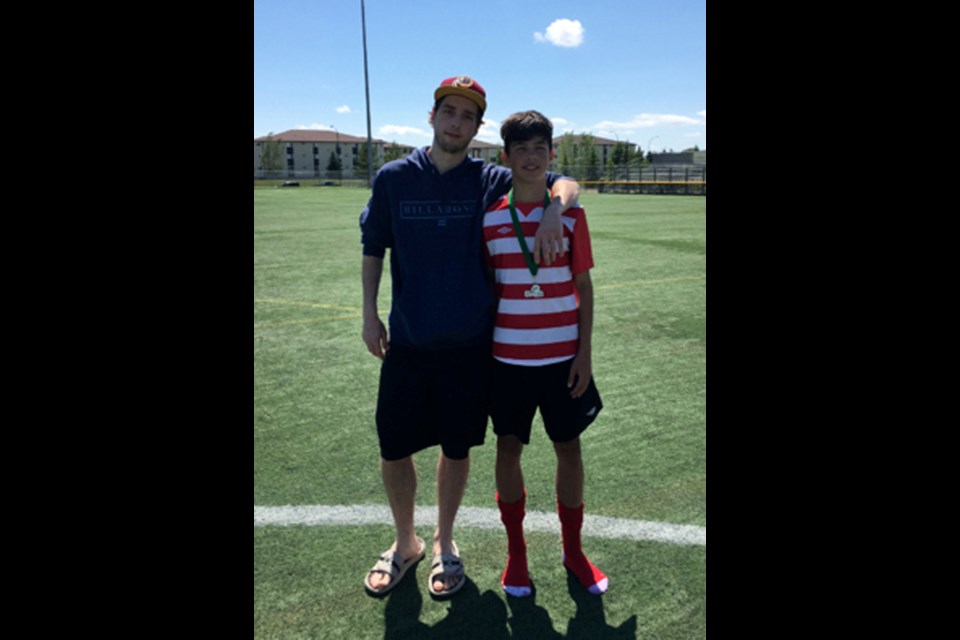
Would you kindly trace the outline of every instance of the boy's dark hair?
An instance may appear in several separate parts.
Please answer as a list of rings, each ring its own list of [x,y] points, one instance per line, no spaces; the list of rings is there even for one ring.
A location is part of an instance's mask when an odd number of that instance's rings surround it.
[[[478,127],[482,125],[483,121],[484,109],[477,105],[478,112],[477,113],[477,121]],[[436,114],[439,110],[441,103],[449,96],[444,96],[439,99],[435,101],[435,104],[433,109],[433,113]]]
[[[546,139],[549,149],[552,150],[553,125],[549,119],[539,112],[531,110],[530,111],[518,112],[511,115],[503,122],[500,133],[504,143],[504,149],[509,156],[511,143],[527,141],[537,137],[542,137]]]

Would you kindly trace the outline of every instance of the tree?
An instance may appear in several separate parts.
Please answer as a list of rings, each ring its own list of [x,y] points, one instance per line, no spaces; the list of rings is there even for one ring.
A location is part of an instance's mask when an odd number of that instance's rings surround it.
[[[384,153],[384,158],[385,162],[388,162],[402,158],[404,154],[403,149],[394,141],[391,145],[386,147]],[[365,147],[364,152],[365,154]]]
[[[577,178],[574,174],[574,166],[576,163],[576,147],[572,133],[565,133],[561,138],[557,148],[557,162],[560,173],[567,176]]]
[[[331,151],[329,160],[326,168],[329,171],[340,171],[342,168],[342,163],[341,161],[334,151]]]
[[[355,172],[365,175],[367,172],[367,159],[368,153],[367,149],[368,145],[367,142],[363,142],[359,146],[357,155],[354,162],[354,168]],[[377,155],[374,148],[372,155],[373,162],[372,173],[375,173],[381,166],[378,162]]]
[[[577,154],[580,165],[582,166],[583,178],[588,181],[595,181],[599,179],[600,175],[600,160],[596,148],[595,138],[590,134],[581,134],[579,146],[578,144]]]
[[[273,139],[274,134],[271,132],[266,136],[267,140],[262,143],[261,158],[261,165],[264,171],[269,172],[279,172],[283,170],[284,144],[278,140]]]
[[[615,143],[612,151],[606,173],[607,179],[615,179],[623,177],[623,169],[629,166],[633,156],[630,146],[625,142],[619,141]]]

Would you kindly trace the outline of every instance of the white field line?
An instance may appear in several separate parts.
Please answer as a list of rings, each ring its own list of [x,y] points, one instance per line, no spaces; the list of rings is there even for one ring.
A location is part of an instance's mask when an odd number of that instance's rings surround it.
[[[254,526],[319,526],[392,525],[392,517],[389,508],[384,505],[288,505],[284,506],[254,506]],[[594,537],[661,542],[679,545],[706,546],[706,527],[683,525],[599,516],[586,513],[581,534]],[[503,527],[496,508],[460,507],[455,526],[497,530]],[[523,529],[530,531],[560,534],[559,520],[555,513],[527,511]],[[415,507],[415,521],[419,525],[435,527],[437,511],[434,507]]]

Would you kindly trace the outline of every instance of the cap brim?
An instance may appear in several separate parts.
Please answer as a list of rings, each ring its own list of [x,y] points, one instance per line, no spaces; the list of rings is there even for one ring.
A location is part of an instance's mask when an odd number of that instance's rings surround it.
[[[484,111],[486,110],[486,102],[484,97],[475,91],[458,87],[448,86],[438,88],[435,92],[435,100],[439,100],[444,97],[451,95],[456,95],[464,97],[474,102]]]

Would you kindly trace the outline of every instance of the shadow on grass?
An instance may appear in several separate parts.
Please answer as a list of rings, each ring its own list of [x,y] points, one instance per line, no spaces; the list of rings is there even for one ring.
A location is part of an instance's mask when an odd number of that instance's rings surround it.
[[[524,638],[551,640],[564,638],[554,628],[550,617],[546,609],[537,605],[536,600],[537,591],[535,582],[531,579],[531,595],[522,598],[506,597],[512,616],[510,620],[510,624],[512,631],[512,637],[517,639]]]
[[[437,599],[432,605],[449,606],[447,617],[430,627],[419,620],[424,600],[418,584],[411,580],[405,580],[389,595],[384,614],[385,620],[384,640],[419,640],[448,639],[466,640],[477,638],[488,640],[509,640],[510,636],[507,627],[507,612],[503,601],[492,590],[481,594],[473,581],[468,576],[464,585],[459,592],[449,599]]]
[[[576,606],[576,614],[569,622],[566,636],[557,632],[547,610],[537,605],[535,583],[530,597],[518,598],[506,596],[506,605],[499,595],[489,590],[481,594],[473,581],[468,578],[461,591],[448,600],[436,600],[441,604],[449,604],[448,615],[432,627],[420,621],[424,599],[418,584],[413,580],[405,580],[386,597],[384,640],[470,640],[474,639],[491,640],[529,639],[546,640],[576,639],[583,640],[623,640],[636,638],[637,616],[632,616],[616,628],[608,625],[605,618],[602,597],[589,594],[579,583],[572,573],[568,572],[568,590]]]
[[[607,624],[602,600],[603,596],[592,595],[582,586],[572,572],[567,568],[567,581],[568,591],[576,606],[575,616],[569,621],[566,638],[571,639],[594,640],[632,640],[636,638],[637,619],[635,615],[631,616],[618,627],[612,627]]]

